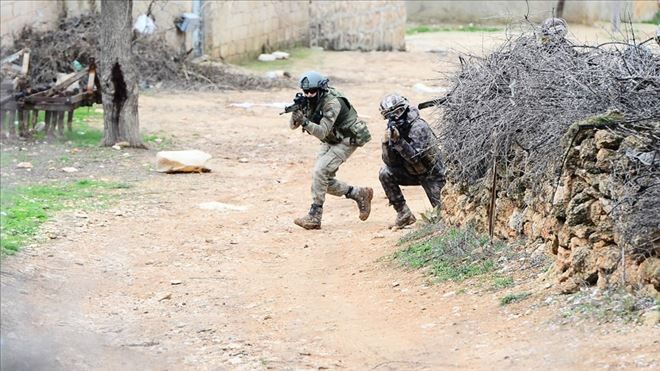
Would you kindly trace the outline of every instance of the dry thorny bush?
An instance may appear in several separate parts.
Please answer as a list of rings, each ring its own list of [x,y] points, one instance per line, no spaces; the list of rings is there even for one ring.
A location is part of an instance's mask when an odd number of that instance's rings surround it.
[[[201,89],[209,90],[264,89],[286,85],[286,81],[268,79],[253,75],[235,72],[218,63],[194,63],[189,53],[177,51],[165,41],[162,34],[146,35],[134,37],[133,48],[134,58],[143,87],[162,85],[162,87],[180,90]],[[49,84],[55,81],[57,73],[73,73],[72,63],[77,60],[83,65],[88,65],[94,57],[99,62],[100,46],[100,16],[97,12],[61,20],[56,30],[41,32],[35,31],[29,26],[23,29],[15,40],[14,50],[2,50],[3,56],[24,48],[30,48],[30,85]]]
[[[617,199],[618,205],[613,216],[625,239],[647,246],[644,253],[657,255],[660,242],[660,125],[660,58],[654,40],[636,41],[631,30],[627,41],[611,42],[599,45],[578,45],[564,38],[557,38],[541,43],[539,27],[525,21],[509,28],[505,41],[492,53],[484,57],[469,55],[459,58],[460,67],[456,73],[446,76],[452,86],[447,100],[438,113],[436,127],[446,162],[448,179],[455,183],[475,189],[489,188],[492,179],[491,170],[495,163],[499,178],[496,186],[513,199],[521,199],[525,191],[541,196],[544,187],[554,184],[561,169],[563,150],[560,140],[572,123],[612,110],[621,111],[626,121],[610,129],[624,136],[636,136],[643,145],[634,153],[626,153],[615,166],[616,171],[610,180],[619,184],[623,190]]]

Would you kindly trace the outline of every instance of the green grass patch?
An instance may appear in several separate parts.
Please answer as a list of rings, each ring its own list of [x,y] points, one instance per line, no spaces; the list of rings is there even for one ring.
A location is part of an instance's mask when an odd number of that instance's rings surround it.
[[[395,253],[394,258],[406,266],[413,268],[429,268],[429,272],[439,281],[459,281],[476,276],[492,272],[495,268],[494,253],[502,248],[501,244],[490,247],[488,236],[477,232],[473,226],[467,226],[462,228],[450,227],[442,233],[421,241],[414,241],[406,248]]]
[[[641,22],[643,23],[656,25],[660,25],[660,9],[658,12],[657,10],[654,16],[655,17],[650,20],[644,21]]]
[[[441,226],[434,224],[425,224],[417,228],[403,236],[398,240],[397,245],[403,245],[410,242],[422,239],[440,230]]]
[[[94,124],[98,124],[103,122],[103,112],[98,112],[95,107],[83,107],[74,111],[73,125],[73,129],[70,133],[67,129],[65,132],[65,136],[67,140],[71,141],[74,146],[85,147],[99,146],[103,137],[103,131],[91,125]],[[102,124],[97,126],[102,126]]]
[[[262,72],[273,70],[290,70],[294,63],[304,60],[320,57],[321,51],[314,50],[310,48],[302,47],[297,47],[286,51],[290,54],[288,59],[284,59],[266,62],[257,60],[256,58],[251,58],[242,62],[239,62],[238,65],[250,70]]]
[[[164,148],[171,147],[172,143],[173,142],[171,138],[168,138],[162,135],[152,134],[144,134],[143,139],[144,143],[149,145],[153,148],[160,149]]]
[[[502,30],[501,28],[484,26],[469,24],[470,25],[448,26],[420,25],[411,26],[407,27],[406,31],[406,35],[413,35],[421,33],[444,32],[497,32]]]
[[[531,294],[527,292],[521,292],[523,293],[509,294],[505,296],[500,299],[500,305],[506,305],[517,302],[521,301],[529,297]]]
[[[78,208],[86,209],[104,206],[104,202],[114,197],[108,192],[101,192],[105,190],[126,188],[129,186],[123,183],[103,182],[89,180],[82,180],[72,183],[28,186],[7,190],[2,190],[0,194],[0,249],[3,254],[12,254],[19,250],[26,242],[36,234],[40,226],[57,211]]]
[[[513,285],[514,281],[512,277],[495,277],[492,284],[493,288],[500,289],[509,287]]]
[[[78,147],[88,147],[99,146],[103,137],[102,123],[103,121],[103,113],[99,106],[94,106],[90,107],[81,107],[75,110],[72,122],[72,131],[69,131],[67,126],[64,131],[64,135],[66,140],[71,142],[72,145]],[[40,140],[44,140],[46,136],[44,132],[39,132],[34,136]],[[45,112],[41,111],[38,117],[38,122],[45,121]],[[68,120],[68,113],[64,118]]]

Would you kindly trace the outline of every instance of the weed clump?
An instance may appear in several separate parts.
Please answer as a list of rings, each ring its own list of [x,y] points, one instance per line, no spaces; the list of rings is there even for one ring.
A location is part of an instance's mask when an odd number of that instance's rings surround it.
[[[429,224],[400,239],[400,244],[413,241],[408,247],[395,253],[395,258],[406,266],[413,268],[428,268],[430,273],[439,281],[445,281],[449,280],[458,281],[494,271],[496,265],[495,258],[496,252],[503,247],[499,244],[491,246],[488,236],[480,233],[471,225],[462,228],[456,227],[442,228],[435,224]],[[428,237],[430,231],[436,231],[432,237]]]

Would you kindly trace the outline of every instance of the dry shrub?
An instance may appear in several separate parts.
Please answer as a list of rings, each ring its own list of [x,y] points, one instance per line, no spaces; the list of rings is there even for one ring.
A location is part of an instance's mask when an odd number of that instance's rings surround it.
[[[610,128],[625,136],[638,138],[642,146],[625,154],[616,165],[612,179],[622,191],[617,195],[617,205],[613,215],[621,232],[638,246],[646,246],[645,253],[657,255],[660,225],[660,59],[653,39],[636,42],[632,34],[629,41],[608,43],[600,45],[577,45],[565,39],[556,39],[544,44],[540,40],[538,27],[526,22],[509,29],[507,38],[494,52],[484,57],[470,55],[460,58],[461,65],[457,72],[447,77],[451,86],[450,96],[438,112],[438,119],[435,125],[446,162],[448,179],[454,183],[475,189],[489,188],[491,182],[490,169],[497,163],[498,189],[506,191],[508,197],[521,200],[524,194],[541,195],[543,189],[553,185],[561,168],[564,150],[560,140],[572,123],[615,109],[623,114],[625,121]]]

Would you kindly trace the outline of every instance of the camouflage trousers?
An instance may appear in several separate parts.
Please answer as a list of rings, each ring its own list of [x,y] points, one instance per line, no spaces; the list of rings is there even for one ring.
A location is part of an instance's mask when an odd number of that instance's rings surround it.
[[[350,145],[350,138],[345,138],[341,143],[331,145],[323,142],[318,152],[312,175],[312,185],[311,190],[313,203],[319,205],[323,205],[325,200],[326,193],[336,196],[344,196],[349,190],[350,185],[335,178],[339,166],[343,163],[352,155],[358,146]]]
[[[425,174],[419,175],[412,175],[407,172],[401,167],[391,167],[386,165],[381,168],[379,174],[379,179],[390,204],[397,208],[401,206],[406,202],[400,187],[401,185],[406,186],[421,185],[423,188],[433,208],[441,204],[441,191],[445,184],[445,180],[443,167],[438,163],[432,170]]]

